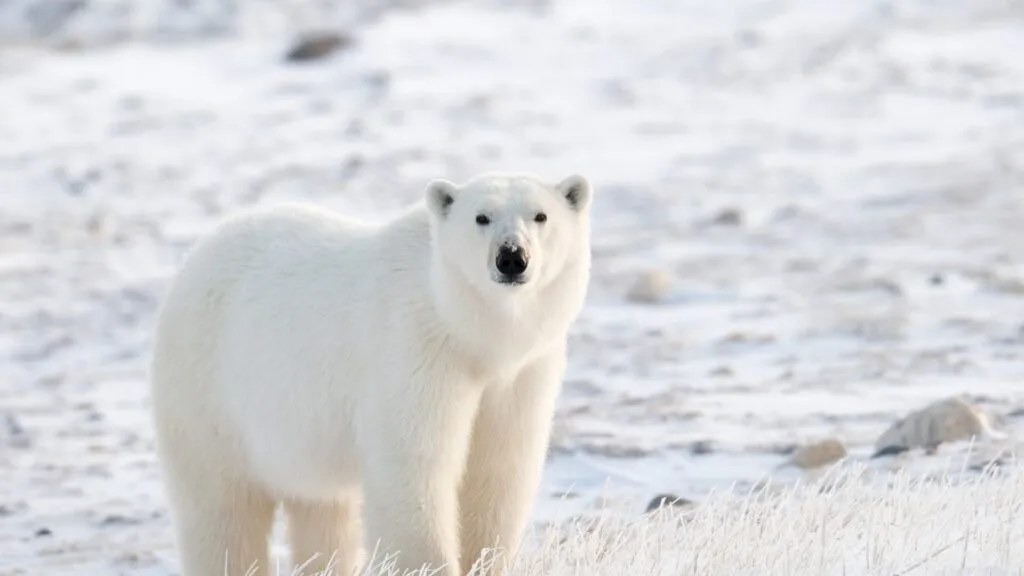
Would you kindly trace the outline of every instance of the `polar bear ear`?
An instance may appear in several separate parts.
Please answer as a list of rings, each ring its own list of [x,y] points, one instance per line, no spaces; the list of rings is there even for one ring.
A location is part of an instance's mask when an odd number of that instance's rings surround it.
[[[583,212],[588,208],[591,200],[592,192],[592,188],[590,182],[584,177],[578,174],[574,174],[560,181],[556,186],[555,189],[566,201],[572,209],[578,212]]]
[[[448,180],[440,179],[436,179],[429,182],[425,190],[425,199],[428,209],[439,218],[446,217],[458,193],[458,186]]]

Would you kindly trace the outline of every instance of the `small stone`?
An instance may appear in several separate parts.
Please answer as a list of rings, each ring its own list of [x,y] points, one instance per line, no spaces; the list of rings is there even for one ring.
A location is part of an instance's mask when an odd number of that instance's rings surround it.
[[[15,414],[11,413],[5,413],[5,424],[7,432],[10,436],[21,436],[25,434],[25,431]]]
[[[341,33],[325,32],[323,33],[313,33],[300,38],[286,54],[285,59],[290,62],[303,62],[323,59],[338,50],[348,47],[352,42],[351,36]]]
[[[5,443],[14,448],[28,448],[33,444],[30,436],[13,413],[7,413],[3,415],[2,422],[3,426],[0,429],[0,444]]]
[[[709,376],[716,377],[730,377],[734,375],[733,371],[730,367],[726,366],[720,366],[709,372]]]
[[[674,507],[683,508],[693,506],[693,502],[687,499],[671,494],[666,493],[664,494],[659,494],[652,499],[646,508],[647,513],[666,507]]]
[[[1007,454],[1001,454],[994,458],[987,458],[973,462],[968,469],[974,472],[991,473],[1011,463]]]
[[[634,302],[650,303],[654,303],[662,300],[668,291],[671,285],[671,279],[670,275],[666,270],[660,269],[653,269],[641,273],[636,279],[627,294],[627,299]]]
[[[888,456],[892,456],[896,455],[901,454],[907,451],[907,448],[902,446],[887,446],[877,450],[871,457],[871,459]]]
[[[875,442],[876,455],[888,449],[892,453],[897,450],[903,451],[918,448],[934,452],[940,444],[978,437],[1003,438],[1005,435],[992,429],[990,418],[982,411],[962,397],[956,396],[934,402],[917,411],[912,412],[889,427]]]
[[[103,518],[99,523],[100,526],[120,526],[137,524],[141,521],[137,518],[133,518],[119,514],[112,514]]]
[[[109,217],[105,214],[98,212],[91,214],[86,220],[85,229],[89,235],[98,237],[108,235],[110,231]]]
[[[768,334],[758,334],[739,332],[731,332],[719,340],[719,345],[740,344],[768,344],[776,341],[775,336]]]
[[[1024,294],[1024,280],[1017,278],[997,277],[991,279],[988,283],[989,287],[996,291],[1004,294],[1019,295]]]
[[[712,223],[719,225],[730,226],[737,226],[743,224],[743,214],[739,209],[733,208],[726,208],[721,211],[712,219]]]
[[[52,531],[48,528],[44,527],[36,530],[35,537],[39,538],[52,536]]]
[[[797,444],[781,444],[779,445],[774,445],[769,447],[768,451],[787,456],[793,454],[801,447]]]
[[[788,463],[804,470],[819,468],[839,461],[848,454],[845,448],[837,439],[828,439],[806,445],[799,448],[790,456]]]
[[[55,0],[47,2],[25,4],[24,15],[36,35],[41,36],[53,35],[66,30],[75,15],[89,8],[88,2],[84,0]]]
[[[762,35],[759,31],[747,29],[743,29],[738,33],[737,38],[740,44],[745,47],[756,47],[762,44],[764,39]]]
[[[583,447],[587,453],[594,454],[611,458],[621,458],[625,459],[636,458],[642,458],[650,455],[652,450],[637,446],[621,446],[613,444],[605,444],[601,445],[590,445]]]
[[[714,442],[710,440],[701,440],[693,443],[690,447],[691,454],[696,455],[707,455],[715,452]]]

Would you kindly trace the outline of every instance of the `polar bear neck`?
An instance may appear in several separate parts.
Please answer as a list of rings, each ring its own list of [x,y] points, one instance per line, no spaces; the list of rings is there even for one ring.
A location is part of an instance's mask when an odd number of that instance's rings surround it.
[[[436,314],[444,332],[465,352],[495,366],[503,364],[520,365],[564,341],[570,324],[578,313],[579,307],[573,300],[582,298],[572,286],[567,292],[558,279],[550,285],[512,296],[505,300],[487,298],[468,282],[446,270],[444,264],[431,245],[430,268],[430,290]]]

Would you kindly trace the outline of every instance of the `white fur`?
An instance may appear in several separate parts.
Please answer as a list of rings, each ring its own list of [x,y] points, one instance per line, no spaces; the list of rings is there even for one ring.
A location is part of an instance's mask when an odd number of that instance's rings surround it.
[[[334,554],[339,575],[357,568],[365,530],[365,552],[398,553],[399,568],[442,567],[444,576],[466,573],[483,549],[496,546],[515,553],[540,478],[555,400],[564,370],[567,332],[583,305],[590,269],[589,218],[590,184],[578,175],[553,184],[528,175],[483,174],[460,186],[439,179],[426,186],[424,201],[380,226],[361,223],[312,207],[290,205],[236,216],[195,247],[170,289],[158,319],[151,381],[157,441],[175,520],[184,576],[215,576],[242,573],[254,562],[266,571],[268,531],[276,504],[283,503],[296,565],[319,553],[324,561]],[[495,255],[500,244],[511,239],[531,254],[525,284],[514,286],[496,283]],[[485,227],[474,221],[480,213],[491,219]],[[533,220],[541,210],[549,217],[543,224]],[[315,560],[305,573],[324,566]]]

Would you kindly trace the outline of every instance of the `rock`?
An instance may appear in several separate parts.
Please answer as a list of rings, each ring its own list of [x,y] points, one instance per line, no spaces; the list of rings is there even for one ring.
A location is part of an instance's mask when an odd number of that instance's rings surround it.
[[[1024,280],[1017,278],[997,277],[991,279],[987,286],[997,292],[1014,295],[1019,295],[1024,294]]]
[[[140,523],[140,519],[118,514],[112,514],[104,517],[99,523],[100,526],[117,526],[134,525]]]
[[[706,455],[715,452],[715,445],[713,441],[709,440],[701,440],[693,443],[690,447],[691,454],[696,455]]]
[[[770,334],[756,334],[740,332],[731,332],[718,341],[718,345],[743,344],[769,344],[776,341],[776,337]]]
[[[299,39],[286,54],[285,59],[290,62],[303,62],[323,59],[336,51],[350,46],[352,42],[352,37],[346,34],[329,32],[307,34]]]
[[[8,413],[4,414],[5,420],[6,431],[8,435],[13,437],[18,436],[23,436],[25,432],[16,415],[12,413]]]
[[[694,502],[684,498],[682,498],[673,494],[664,493],[656,496],[652,499],[646,508],[646,512],[649,513],[664,507],[670,507],[685,508],[693,506]]]
[[[796,449],[789,458],[788,464],[805,470],[819,468],[839,461],[847,455],[846,449],[838,440],[830,438],[803,446]]]
[[[1020,408],[1016,408],[1005,414],[1004,418],[1019,418],[1024,417],[1024,407]]]
[[[86,231],[90,236],[99,237],[108,236],[110,232],[110,218],[105,214],[97,212],[93,214],[86,219],[85,226]]]
[[[730,367],[726,366],[719,366],[709,372],[709,376],[718,378],[721,377],[729,377],[734,376],[734,372]]]
[[[0,445],[6,444],[11,447],[16,448],[27,448],[31,447],[32,443],[31,437],[22,425],[17,417],[12,413],[4,413],[0,419]]]
[[[940,444],[969,439],[973,437],[1004,438],[1005,435],[992,429],[989,417],[962,397],[956,396],[935,402],[907,415],[890,426],[878,439],[875,443],[876,452],[873,457],[897,453],[916,448],[923,448],[928,451],[934,451]]]
[[[786,444],[774,444],[766,447],[767,451],[786,456],[792,455],[794,453],[800,448],[799,444],[788,443]]]
[[[743,214],[739,209],[733,208],[726,208],[719,212],[711,221],[713,224],[727,226],[737,226],[743,224]]]
[[[671,285],[671,277],[668,271],[661,269],[652,269],[640,274],[636,279],[627,294],[627,299],[634,302],[650,303],[654,303],[662,300],[668,291]]]
[[[753,48],[762,45],[764,40],[763,34],[756,30],[744,29],[737,34],[737,39],[740,45]]]
[[[40,2],[24,3],[27,8],[25,15],[32,28],[35,36],[48,36],[55,35],[68,27],[77,15],[87,8],[88,3],[84,0],[54,0],[46,2]]]
[[[638,446],[622,446],[610,443],[608,444],[590,444],[582,447],[585,452],[592,454],[613,458],[642,458],[650,455],[652,451],[646,448]]]
[[[907,451],[907,448],[902,446],[888,446],[876,451],[871,457],[872,459],[881,457],[890,456],[901,454]]]
[[[970,471],[990,474],[995,471],[1012,463],[1012,456],[1005,454],[1000,454],[999,456],[990,459],[988,458],[978,460],[970,464],[968,468]]]

